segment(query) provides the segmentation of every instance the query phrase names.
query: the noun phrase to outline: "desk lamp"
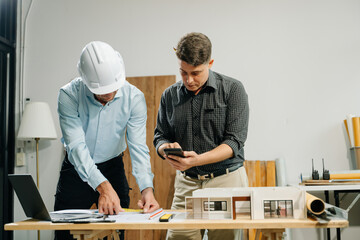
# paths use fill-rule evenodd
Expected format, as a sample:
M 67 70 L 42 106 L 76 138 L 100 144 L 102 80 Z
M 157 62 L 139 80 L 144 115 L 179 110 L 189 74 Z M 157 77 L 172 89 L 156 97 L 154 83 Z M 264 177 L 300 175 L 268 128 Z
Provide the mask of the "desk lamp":
M 35 139 L 36 143 L 36 166 L 37 184 L 38 189 L 39 187 L 39 162 L 38 158 L 39 152 L 39 139 L 56 139 L 57 137 L 53 119 L 51 113 L 48 103 L 44 102 L 29 102 L 25 107 L 25 108 L 20 126 L 17 136 L 18 140 L 30 140 Z

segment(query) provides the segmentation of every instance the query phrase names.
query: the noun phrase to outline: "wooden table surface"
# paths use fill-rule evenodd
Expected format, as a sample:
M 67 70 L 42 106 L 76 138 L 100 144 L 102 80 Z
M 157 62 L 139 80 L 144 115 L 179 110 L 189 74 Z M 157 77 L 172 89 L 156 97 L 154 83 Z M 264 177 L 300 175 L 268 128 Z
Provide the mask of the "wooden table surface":
M 311 218 L 302 220 L 296 219 L 277 219 L 255 220 L 245 220 L 241 219 L 231 220 L 204 220 L 202 219 L 192 220 L 187 219 L 183 221 L 157 222 L 145 222 L 141 223 L 137 222 L 131 222 L 99 223 L 87 223 L 83 224 L 75 223 L 53 223 L 45 221 L 40 221 L 32 219 L 13 223 L 5 224 L 5 230 L 93 230 L 97 229 L 106 230 L 122 229 L 135 230 L 158 229 L 272 229 L 295 228 L 343 228 L 348 227 L 349 223 L 347 220 L 332 220 L 325 224 L 321 224 Z

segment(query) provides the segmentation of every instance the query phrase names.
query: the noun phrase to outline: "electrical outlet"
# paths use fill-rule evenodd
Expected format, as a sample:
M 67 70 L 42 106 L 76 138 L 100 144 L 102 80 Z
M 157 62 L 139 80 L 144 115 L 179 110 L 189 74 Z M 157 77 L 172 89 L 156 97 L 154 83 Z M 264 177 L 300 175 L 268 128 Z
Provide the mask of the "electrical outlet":
M 25 166 L 26 157 L 24 152 L 19 152 L 18 154 L 17 152 L 16 159 L 16 166 L 20 167 L 21 166 Z

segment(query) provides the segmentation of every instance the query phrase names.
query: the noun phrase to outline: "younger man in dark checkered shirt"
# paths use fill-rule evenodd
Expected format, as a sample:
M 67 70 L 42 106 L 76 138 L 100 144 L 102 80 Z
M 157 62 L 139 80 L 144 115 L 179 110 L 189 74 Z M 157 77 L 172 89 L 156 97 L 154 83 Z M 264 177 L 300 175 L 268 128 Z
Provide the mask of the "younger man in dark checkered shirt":
M 175 182 L 175 190 L 172 209 L 185 209 L 185 196 L 191 196 L 194 190 L 205 188 L 224 187 L 247 187 L 248 183 L 246 172 L 243 166 L 244 156 L 244 145 L 247 135 L 249 112 L 248 99 L 242 82 L 210 70 L 214 61 L 211 57 L 211 43 L 206 35 L 199 33 L 190 33 L 183 37 L 179 42 L 176 49 L 176 53 L 179 63 L 182 82 L 177 82 L 165 90 L 161 98 L 154 138 L 154 144 L 159 155 L 167 160 L 169 164 L 177 170 Z M 202 239 L 201 230 L 168 230 L 167 239 Z M 239 230 L 209 230 L 208 234 L 209 240 L 220 239 L 235 239 L 239 234 Z M 182 148 L 184 152 L 184 158 L 175 156 L 167 157 L 164 153 L 164 148 Z

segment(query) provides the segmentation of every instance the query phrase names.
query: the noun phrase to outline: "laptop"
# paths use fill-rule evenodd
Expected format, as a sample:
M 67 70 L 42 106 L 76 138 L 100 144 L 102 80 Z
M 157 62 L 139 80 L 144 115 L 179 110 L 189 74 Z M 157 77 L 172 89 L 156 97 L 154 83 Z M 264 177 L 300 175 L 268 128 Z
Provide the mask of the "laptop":
M 57 211 L 49 213 L 46 207 L 35 183 L 31 175 L 29 174 L 9 174 L 8 176 L 11 183 L 13 187 L 27 217 L 33 218 L 35 219 L 56 222 L 77 223 L 100 222 L 106 222 L 112 220 L 105 219 L 103 214 L 97 213 L 96 211 L 84 209 L 70 210 Z

